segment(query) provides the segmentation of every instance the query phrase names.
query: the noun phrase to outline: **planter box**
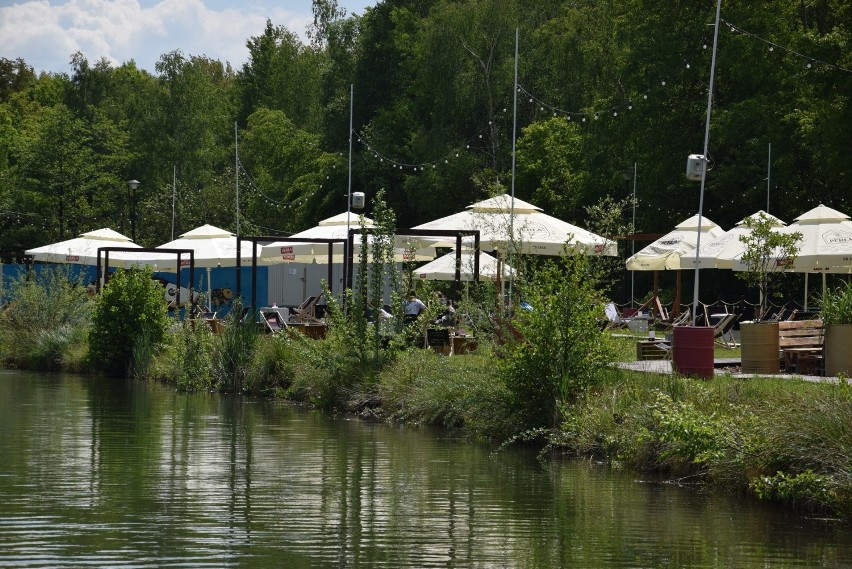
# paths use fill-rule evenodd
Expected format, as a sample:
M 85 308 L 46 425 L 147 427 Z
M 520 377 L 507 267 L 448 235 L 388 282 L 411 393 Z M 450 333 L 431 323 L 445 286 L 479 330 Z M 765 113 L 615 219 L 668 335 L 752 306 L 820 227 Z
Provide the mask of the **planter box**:
M 740 339 L 742 362 L 742 372 L 754 374 L 780 374 L 779 326 L 777 322 L 741 322 L 740 327 Z
M 835 377 L 842 373 L 847 377 L 852 377 L 852 324 L 834 324 L 826 326 L 824 344 L 824 353 L 825 375 L 829 377 Z

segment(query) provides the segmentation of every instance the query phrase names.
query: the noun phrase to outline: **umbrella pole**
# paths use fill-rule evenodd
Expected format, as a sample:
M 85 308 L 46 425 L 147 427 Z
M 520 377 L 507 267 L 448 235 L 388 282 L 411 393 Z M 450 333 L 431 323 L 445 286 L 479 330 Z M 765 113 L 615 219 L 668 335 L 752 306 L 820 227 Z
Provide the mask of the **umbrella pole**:
M 809 273 L 805 272 L 804 291 L 804 295 L 803 306 L 805 311 L 809 310 L 808 309 L 808 287 Z
M 208 296 L 207 301 L 208 307 L 208 311 L 212 313 L 212 293 L 211 274 L 212 270 L 211 267 L 207 267 L 207 286 Z

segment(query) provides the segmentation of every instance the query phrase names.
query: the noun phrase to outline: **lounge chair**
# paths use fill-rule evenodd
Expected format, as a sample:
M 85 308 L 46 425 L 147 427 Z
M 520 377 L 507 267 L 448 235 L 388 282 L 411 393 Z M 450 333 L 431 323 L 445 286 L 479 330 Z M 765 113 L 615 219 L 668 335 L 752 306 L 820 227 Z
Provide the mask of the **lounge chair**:
M 609 302 L 605 307 L 606 322 L 604 322 L 603 329 L 615 329 L 627 327 L 627 321 L 621 314 L 616 306 L 613 302 Z
M 291 318 L 294 318 L 298 322 L 307 322 L 320 323 L 320 320 L 316 318 L 316 306 L 320 299 L 324 296 L 324 292 L 322 292 L 318 295 L 309 297 L 300 305 L 291 311 L 292 315 Z
M 726 336 L 730 331 L 736 321 L 739 317 L 739 315 L 734 313 L 728 313 L 718 322 L 714 325 L 714 342 L 715 344 L 727 347 L 735 347 L 736 344 L 731 337 L 730 341 Z
M 287 323 L 281 317 L 277 310 L 261 310 L 260 313 L 261 318 L 267 331 L 273 334 L 280 333 L 287 327 Z

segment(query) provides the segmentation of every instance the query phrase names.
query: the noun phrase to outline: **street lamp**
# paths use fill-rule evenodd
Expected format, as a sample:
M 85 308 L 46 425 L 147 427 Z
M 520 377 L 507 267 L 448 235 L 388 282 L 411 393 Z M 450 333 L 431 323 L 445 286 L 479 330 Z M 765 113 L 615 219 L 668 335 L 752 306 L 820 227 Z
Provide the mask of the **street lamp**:
M 140 183 L 138 180 L 132 179 L 127 182 L 129 187 L 131 191 L 131 212 L 130 217 L 131 235 L 131 239 L 134 243 L 136 240 L 135 226 L 136 218 L 136 189 L 139 187 Z

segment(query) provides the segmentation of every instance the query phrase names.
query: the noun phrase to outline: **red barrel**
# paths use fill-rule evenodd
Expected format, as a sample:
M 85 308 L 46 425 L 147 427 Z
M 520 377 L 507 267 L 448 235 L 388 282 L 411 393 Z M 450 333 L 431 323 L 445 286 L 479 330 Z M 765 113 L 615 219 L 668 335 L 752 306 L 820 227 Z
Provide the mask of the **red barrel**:
M 696 376 L 708 379 L 713 377 L 714 371 L 714 329 L 710 327 L 688 326 L 675 326 L 673 330 L 672 354 L 674 371 L 681 375 Z

